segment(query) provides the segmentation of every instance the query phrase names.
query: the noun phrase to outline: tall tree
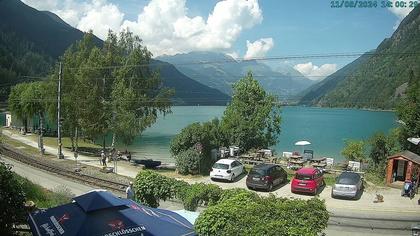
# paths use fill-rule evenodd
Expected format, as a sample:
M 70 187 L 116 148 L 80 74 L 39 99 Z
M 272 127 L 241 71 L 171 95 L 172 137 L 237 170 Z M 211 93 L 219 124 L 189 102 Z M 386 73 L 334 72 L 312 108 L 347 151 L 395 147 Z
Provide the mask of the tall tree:
M 281 131 L 280 126 L 281 121 L 280 110 L 280 106 L 278 100 L 275 96 L 266 93 L 259 83 L 253 77 L 252 73 L 248 72 L 247 76 L 235 83 L 233 87 L 233 95 L 231 104 L 227 106 L 222 119 L 222 130 L 226 131 L 230 144 L 234 144 L 239 146 L 242 151 L 247 151 L 253 148 L 266 148 L 277 143 L 277 138 Z
M 44 153 L 43 139 L 44 127 L 45 115 L 47 110 L 48 102 L 47 97 L 48 97 L 47 93 L 48 91 L 46 82 L 40 81 L 36 82 L 28 83 L 25 89 L 21 94 L 21 102 L 22 108 L 28 118 L 31 118 L 38 115 L 39 121 L 39 133 L 38 146 L 40 149 L 41 153 Z
M 23 92 L 27 89 L 28 85 L 28 83 L 22 83 L 13 87 L 9 95 L 8 104 L 10 110 L 17 118 L 23 122 L 24 130 L 25 134 L 28 130 L 28 120 L 30 117 L 29 118 L 28 113 L 25 109 L 25 105 L 24 107 L 22 101 L 22 96 Z
M 111 132 L 115 138 L 120 138 L 124 144 L 130 144 L 135 137 L 156 121 L 158 113 L 170 112 L 170 101 L 173 91 L 163 88 L 159 78 L 159 74 L 149 68 L 151 53 L 141 44 L 141 40 L 128 31 L 121 32 L 119 37 L 110 31 L 102 48 L 96 47 L 93 41 L 93 36 L 91 32 L 87 33 L 83 39 L 72 46 L 66 51 L 62 59 L 63 63 L 63 85 L 62 100 L 64 127 L 70 136 L 77 134 L 76 129 L 81 131 L 84 137 L 94 140 L 102 136 L 105 149 L 105 136 Z M 57 80 L 57 71 L 51 77 L 53 82 Z M 74 138 L 77 146 L 77 137 Z M 55 112 L 54 107 L 50 112 Z
M 420 155 L 420 145 L 415 145 L 407 141 L 407 138 L 414 137 L 420 137 L 420 79 L 416 76 L 412 70 L 411 70 L 409 74 L 409 80 L 405 98 L 403 98 L 401 102 L 397 108 L 397 115 L 404 125 L 401 126 L 401 131 L 400 142 L 403 148 L 408 149 Z

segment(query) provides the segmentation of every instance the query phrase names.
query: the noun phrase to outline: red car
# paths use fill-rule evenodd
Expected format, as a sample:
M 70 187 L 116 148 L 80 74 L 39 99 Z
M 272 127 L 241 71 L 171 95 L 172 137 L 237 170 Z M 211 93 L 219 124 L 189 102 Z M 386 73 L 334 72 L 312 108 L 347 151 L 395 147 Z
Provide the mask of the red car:
M 306 193 L 317 194 L 319 188 L 325 185 L 322 172 L 320 170 L 313 168 L 302 168 L 297 171 L 296 172 L 291 184 L 291 189 L 292 193 L 301 192 Z

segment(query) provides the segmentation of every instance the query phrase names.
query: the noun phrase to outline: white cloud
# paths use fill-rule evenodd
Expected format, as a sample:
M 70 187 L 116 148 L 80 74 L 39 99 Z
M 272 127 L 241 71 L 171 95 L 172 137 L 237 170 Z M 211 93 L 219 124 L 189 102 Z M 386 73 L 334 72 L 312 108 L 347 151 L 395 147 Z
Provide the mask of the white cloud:
M 63 1 L 57 0 L 23 0 L 24 3 L 37 9 L 50 11 L 56 14 L 66 22 L 72 26 L 84 31 L 93 30 L 94 34 L 103 39 L 105 39 L 109 29 L 118 32 L 122 23 L 124 15 L 118 8 L 117 6 L 104 0 L 92 0 L 85 2 L 81 2 L 74 0 L 67 0 Z
M 272 38 L 262 38 L 252 43 L 251 42 L 247 40 L 246 45 L 247 43 L 247 51 L 244 57 L 244 59 L 256 58 L 260 57 L 264 57 L 269 50 L 274 46 L 274 43 Z
M 305 76 L 312 80 L 320 80 L 337 71 L 337 65 L 335 64 L 324 64 L 320 66 L 314 65 L 313 66 L 312 62 L 307 62 L 309 63 L 298 64 L 293 67 L 295 69 L 301 73 Z
M 135 21 L 124 20 L 124 15 L 115 4 L 110 3 L 105 0 L 91 0 L 84 2 L 76 0 L 22 0 L 27 4 L 41 10 L 47 10 L 55 13 L 72 26 L 84 31 L 92 29 L 95 34 L 105 40 L 109 28 L 115 32 L 128 28 L 143 39 L 144 43 L 155 56 L 166 54 L 173 54 L 201 50 L 208 50 L 229 52 L 243 30 L 248 29 L 262 22 L 263 16 L 257 0 L 230 0 L 218 1 L 208 16 L 198 16 L 192 17 L 188 16 L 188 9 L 186 5 L 186 0 L 151 0 L 142 10 Z
M 124 14 L 120 12 L 116 5 L 110 4 L 105 4 L 99 1 L 93 1 L 93 7 L 82 17 L 77 25 L 77 28 L 83 31 L 93 30 L 95 35 L 102 39 L 106 39 L 109 30 L 116 32 L 120 31 L 120 27 L 123 20 Z
M 411 0 L 391 0 L 393 5 L 393 7 L 389 7 L 388 10 L 398 17 L 398 19 L 395 24 L 393 28 L 393 29 L 397 29 L 402 20 L 415 8 L 411 7 L 408 7 Z M 407 7 L 397 7 L 396 4 L 401 4 L 402 1 L 404 1 Z
M 51 11 L 57 8 L 58 2 L 57 0 L 22 0 L 23 3 L 39 10 L 46 10 Z
M 207 50 L 228 51 L 244 29 L 250 28 L 262 21 L 262 13 L 257 0 L 233 0 L 219 1 L 215 6 L 212 12 L 208 15 L 207 20 L 200 16 L 192 17 L 187 16 L 188 10 L 185 0 L 152 0 L 143 10 L 139 15 L 137 21 L 124 21 L 122 28 L 128 28 L 143 39 L 148 48 L 153 52 L 155 56 L 165 54 L 169 55 L 173 54 L 198 50 Z

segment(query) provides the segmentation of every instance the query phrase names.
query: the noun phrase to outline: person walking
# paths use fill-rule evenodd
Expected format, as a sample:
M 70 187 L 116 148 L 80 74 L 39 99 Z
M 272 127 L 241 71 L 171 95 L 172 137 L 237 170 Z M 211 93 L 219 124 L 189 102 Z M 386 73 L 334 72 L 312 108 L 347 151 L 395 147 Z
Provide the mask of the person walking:
M 100 159 L 99 160 L 101 165 L 104 166 L 104 159 L 106 158 L 104 150 L 101 151 Z
M 134 195 L 133 186 L 133 182 L 130 181 L 129 185 L 126 189 L 126 198 L 129 199 L 134 200 Z
M 107 165 L 106 161 L 106 157 L 105 153 L 103 153 L 102 158 L 102 165 L 106 167 Z

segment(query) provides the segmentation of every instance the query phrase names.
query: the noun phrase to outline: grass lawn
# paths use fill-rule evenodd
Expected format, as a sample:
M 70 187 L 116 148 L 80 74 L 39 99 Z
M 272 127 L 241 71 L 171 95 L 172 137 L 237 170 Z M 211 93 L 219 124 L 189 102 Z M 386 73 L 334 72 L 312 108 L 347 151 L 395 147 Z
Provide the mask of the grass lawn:
M 74 197 L 68 189 L 63 186 L 61 188 L 60 186 L 52 191 L 48 190 L 44 188 L 39 185 L 33 183 L 27 179 L 16 174 L 15 176 L 22 186 L 24 193 L 25 191 L 26 200 L 34 202 L 38 208 L 48 208 L 53 207 L 71 202 L 71 198 Z

